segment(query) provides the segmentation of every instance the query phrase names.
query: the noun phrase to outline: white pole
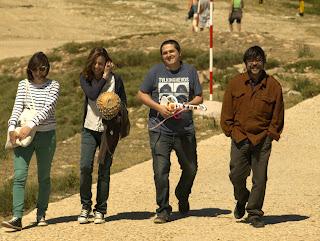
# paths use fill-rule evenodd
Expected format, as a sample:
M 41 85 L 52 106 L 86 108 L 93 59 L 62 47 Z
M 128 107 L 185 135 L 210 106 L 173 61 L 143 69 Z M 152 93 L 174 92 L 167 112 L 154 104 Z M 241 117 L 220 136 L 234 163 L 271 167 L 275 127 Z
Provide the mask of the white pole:
M 210 0 L 210 32 L 209 30 L 210 36 L 210 43 L 209 62 L 210 80 L 209 84 L 210 86 L 210 101 L 214 100 L 213 99 L 213 0 Z

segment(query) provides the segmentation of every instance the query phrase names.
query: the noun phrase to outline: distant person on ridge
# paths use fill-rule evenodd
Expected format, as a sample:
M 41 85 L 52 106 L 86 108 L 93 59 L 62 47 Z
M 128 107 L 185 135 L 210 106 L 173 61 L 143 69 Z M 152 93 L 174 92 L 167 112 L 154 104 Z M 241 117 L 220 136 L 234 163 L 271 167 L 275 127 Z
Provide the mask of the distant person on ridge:
M 243 0 L 231 0 L 229 16 L 228 21 L 229 19 L 229 24 L 230 32 L 233 32 L 233 22 L 236 21 L 237 23 L 237 28 L 239 33 L 241 30 L 241 24 L 243 12 L 244 4 Z
M 194 14 L 197 12 L 197 0 L 188 0 L 188 9 L 187 20 L 189 19 L 193 19 Z
M 304 15 L 304 0 L 299 0 L 299 16 L 303 17 Z
M 264 69 L 266 59 L 264 51 L 258 46 L 253 46 L 246 50 L 243 59 L 247 69 L 246 73 L 239 74 L 230 80 L 225 91 L 222 107 L 221 116 L 221 127 L 226 136 L 231 137 L 231 149 L 230 172 L 229 176 L 234 188 L 234 196 L 237 202 L 234 212 L 235 219 L 241 219 L 248 211 L 248 216 L 246 221 L 256 228 L 264 227 L 264 223 L 261 218 L 264 213 L 262 210 L 265 194 L 267 179 L 267 168 L 273 140 L 278 141 L 284 125 L 284 106 L 281 86 L 275 78 L 267 74 Z M 252 170 L 252 186 L 251 193 L 246 186 L 246 180 Z
M 199 0 L 200 2 L 199 18 L 199 22 L 198 26 L 201 32 L 204 28 L 209 28 L 210 24 L 210 0 Z
M 195 11 L 193 16 L 194 20 L 193 21 L 193 25 L 192 30 L 195 32 L 199 31 L 198 30 L 202 31 L 204 28 L 208 28 L 210 25 L 210 0 L 193 0 L 192 5 L 192 6 Z M 199 9 L 199 13 L 198 11 Z
M 193 121 L 192 112 L 188 110 L 181 112 L 179 118 L 174 116 L 157 127 L 164 119 L 175 114 L 165 106 L 160 104 L 160 100 L 162 96 L 173 95 L 178 99 L 180 103 L 184 102 L 197 105 L 202 103 L 203 99 L 202 94 L 202 90 L 196 69 L 192 66 L 181 61 L 181 51 L 179 43 L 174 40 L 166 40 L 161 44 L 160 51 L 162 62 L 152 67 L 143 82 L 138 93 L 138 97 L 142 103 L 150 107 L 149 118 L 148 124 L 149 128 L 150 145 L 152 154 L 153 162 L 154 179 L 156 190 L 156 200 L 158 207 L 156 211 L 157 215 L 153 223 L 164 223 L 169 222 L 172 208 L 169 202 L 169 188 L 170 156 L 173 149 L 177 156 L 182 172 L 179 182 L 176 187 L 175 192 L 178 202 L 179 212 L 184 215 L 188 213 L 190 208 L 189 203 L 189 197 L 197 171 L 197 146 Z M 171 88 L 161 88 L 168 85 Z

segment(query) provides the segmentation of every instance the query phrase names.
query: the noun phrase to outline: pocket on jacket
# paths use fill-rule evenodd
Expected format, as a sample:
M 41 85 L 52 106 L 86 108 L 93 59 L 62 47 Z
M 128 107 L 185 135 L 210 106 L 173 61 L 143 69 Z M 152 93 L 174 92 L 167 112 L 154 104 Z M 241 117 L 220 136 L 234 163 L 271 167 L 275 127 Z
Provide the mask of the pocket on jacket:
M 271 98 L 265 95 L 258 95 L 256 98 L 255 108 L 257 112 L 267 114 L 272 114 L 274 104 L 274 100 Z
M 233 109 L 235 113 L 240 112 L 240 108 L 243 101 L 244 100 L 245 92 L 235 92 L 233 95 L 233 101 L 232 99 Z

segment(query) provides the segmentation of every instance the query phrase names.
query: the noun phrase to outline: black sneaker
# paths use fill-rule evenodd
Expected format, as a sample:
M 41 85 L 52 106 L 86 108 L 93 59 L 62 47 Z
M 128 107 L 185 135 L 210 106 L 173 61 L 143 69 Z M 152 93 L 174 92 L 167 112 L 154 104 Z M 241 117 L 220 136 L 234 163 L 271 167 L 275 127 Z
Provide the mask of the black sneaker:
M 249 215 L 247 219 L 247 222 L 251 224 L 253 227 L 258 228 L 262 228 L 266 225 L 265 224 L 261 217 L 256 215 L 253 216 Z
M 22 230 L 22 219 L 20 218 L 14 217 L 10 220 L 8 221 L 4 221 L 0 224 L 4 227 L 14 229 L 20 231 Z
M 178 206 L 180 214 L 185 215 L 189 212 L 190 208 L 190 204 L 189 204 L 188 200 L 186 201 L 180 201 L 178 202 Z
M 237 219 L 241 219 L 245 214 L 245 208 L 246 204 L 242 204 L 238 202 L 237 202 L 236 206 L 234 210 L 234 217 Z
M 165 211 L 161 212 L 163 213 L 158 213 L 154 220 L 154 223 L 157 224 L 162 224 L 170 221 L 170 214 L 169 214 Z

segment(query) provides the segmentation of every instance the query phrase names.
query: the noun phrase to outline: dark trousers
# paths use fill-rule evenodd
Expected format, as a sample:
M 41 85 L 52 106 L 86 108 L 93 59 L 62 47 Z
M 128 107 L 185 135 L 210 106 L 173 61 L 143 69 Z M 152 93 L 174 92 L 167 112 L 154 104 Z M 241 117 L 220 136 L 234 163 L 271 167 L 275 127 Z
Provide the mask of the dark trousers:
M 179 136 L 180 135 L 168 135 L 150 131 L 149 131 L 151 151 L 152 151 L 153 163 L 154 178 L 156 190 L 156 201 L 159 207 L 156 211 L 158 213 L 165 211 L 169 213 L 173 210 L 169 203 L 169 175 L 171 162 L 170 161 L 170 155 L 173 149 L 176 152 L 182 173 L 175 191 L 175 194 L 178 200 L 182 202 L 188 200 L 197 171 L 197 163 L 196 142 L 195 133 L 190 133 Z
M 89 210 L 91 210 L 92 202 L 92 194 L 91 190 L 92 182 L 92 174 L 93 170 L 94 160 L 96 149 L 101 143 L 101 137 L 102 133 L 94 131 L 84 128 L 82 132 L 81 143 L 81 148 L 80 171 L 80 193 L 82 208 Z M 98 211 L 106 215 L 107 205 L 107 200 L 109 195 L 110 173 L 110 168 L 112 163 L 112 159 L 110 155 L 107 155 L 104 164 L 99 164 L 98 171 L 98 175 L 97 192 L 95 210 L 93 211 Z
M 268 161 L 270 156 L 272 144 L 272 139 L 268 137 L 254 147 L 247 139 L 238 143 L 237 143 L 232 140 L 231 149 L 230 174 L 229 175 L 231 181 L 234 187 L 234 195 L 236 200 L 240 203 L 244 204 L 248 201 L 246 208 L 248 214 L 253 215 L 257 215 L 261 216 L 264 214 L 262 210 L 265 194 L 267 178 L 267 173 Z M 252 169 L 252 188 L 250 193 L 246 187 L 246 180 L 249 175 Z

